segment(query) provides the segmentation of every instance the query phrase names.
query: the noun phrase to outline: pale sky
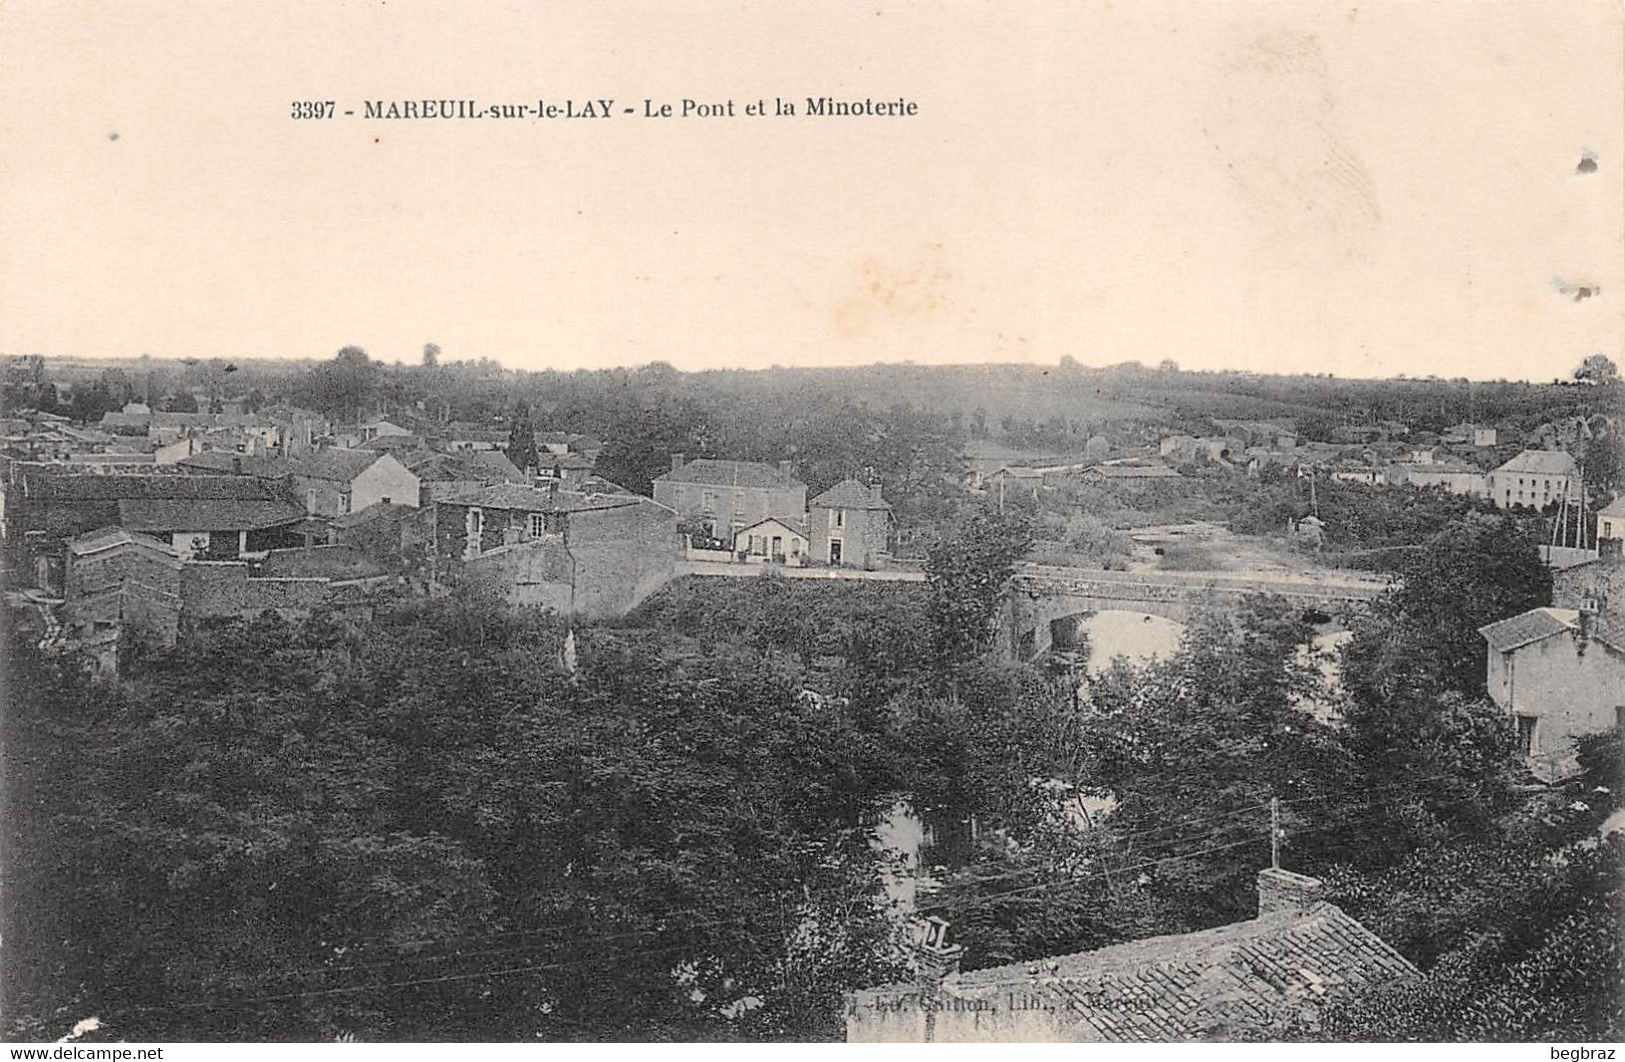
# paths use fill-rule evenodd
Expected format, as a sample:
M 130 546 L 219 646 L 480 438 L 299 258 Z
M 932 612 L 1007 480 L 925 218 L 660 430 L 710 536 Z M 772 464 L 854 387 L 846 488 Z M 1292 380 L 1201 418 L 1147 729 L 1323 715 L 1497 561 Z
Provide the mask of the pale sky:
M 597 367 L 665 360 L 683 369 L 916 362 L 1177 360 L 1186 368 L 1551 379 L 1598 350 L 1625 361 L 1625 38 L 1618 0 L 1020 3 L 554 3 L 6 0 L 0 21 L 0 353 L 84 356 L 325 357 L 353 342 L 380 359 L 415 361 L 430 340 L 450 359 L 496 358 L 512 368 Z M 610 98 L 641 110 L 643 102 L 823 96 L 915 100 L 916 118 L 743 118 L 387 122 L 362 119 L 363 101 L 452 96 L 490 102 Z M 294 99 L 334 100 L 357 117 L 292 121 Z

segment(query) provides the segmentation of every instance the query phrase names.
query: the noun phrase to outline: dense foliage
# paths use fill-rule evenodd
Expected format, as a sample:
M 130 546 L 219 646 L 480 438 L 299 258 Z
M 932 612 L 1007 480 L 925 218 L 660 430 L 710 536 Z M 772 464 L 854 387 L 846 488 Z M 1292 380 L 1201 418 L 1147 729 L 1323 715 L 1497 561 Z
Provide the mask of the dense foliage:
M 17 1035 L 53 1040 L 60 1024 L 95 1013 L 115 1036 L 132 1039 L 305 1037 L 434 1038 L 828 1036 L 843 987 L 884 976 L 890 953 L 875 860 L 867 843 L 863 739 L 835 705 L 799 697 L 783 676 L 740 655 L 627 631 L 583 632 L 580 672 L 568 676 L 550 661 L 561 634 L 547 618 L 516 616 L 476 599 L 399 606 L 359 632 L 321 619 L 290 625 L 272 618 L 217 628 L 192 645 L 144 659 L 117 690 L 90 681 L 18 643 L 9 647 L 22 695 L 7 720 L 8 850 L 31 853 L 6 892 L 8 1018 Z

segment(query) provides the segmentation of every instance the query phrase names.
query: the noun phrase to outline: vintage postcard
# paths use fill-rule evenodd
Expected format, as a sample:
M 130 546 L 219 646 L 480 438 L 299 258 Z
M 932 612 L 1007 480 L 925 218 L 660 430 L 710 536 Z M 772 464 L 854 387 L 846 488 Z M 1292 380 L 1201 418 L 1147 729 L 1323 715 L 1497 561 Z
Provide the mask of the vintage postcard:
M 0 1033 L 22 1058 L 175 1060 L 287 1041 L 426 1057 L 434 1044 L 774 1043 L 1135 1043 L 1198 1055 L 1250 1044 L 1480 1043 L 1529 1059 L 1607 1059 L 1625 1032 L 1621 960 L 1625 798 L 1625 20 L 1619 0 L 880 0 L 801 3 L 509 0 L 6 0 L 0 22 L 0 571 L 5 637 L 0 725 Z

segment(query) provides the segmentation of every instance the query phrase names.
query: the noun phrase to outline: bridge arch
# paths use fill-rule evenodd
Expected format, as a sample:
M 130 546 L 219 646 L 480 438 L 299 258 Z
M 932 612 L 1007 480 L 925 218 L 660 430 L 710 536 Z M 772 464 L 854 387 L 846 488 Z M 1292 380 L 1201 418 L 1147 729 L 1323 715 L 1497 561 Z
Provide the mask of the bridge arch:
M 1128 612 L 1159 617 L 1187 625 L 1199 611 L 1216 608 L 1233 611 L 1252 595 L 1263 593 L 1278 595 L 1302 607 L 1316 621 L 1330 620 L 1352 604 L 1364 604 L 1380 595 L 1385 585 L 1371 580 L 1260 576 L 1255 578 L 1224 572 L 1114 572 L 1026 565 L 1017 572 L 1011 583 L 1001 627 L 1000 650 L 1011 660 L 1030 660 L 1053 647 L 1056 622 L 1087 613 Z

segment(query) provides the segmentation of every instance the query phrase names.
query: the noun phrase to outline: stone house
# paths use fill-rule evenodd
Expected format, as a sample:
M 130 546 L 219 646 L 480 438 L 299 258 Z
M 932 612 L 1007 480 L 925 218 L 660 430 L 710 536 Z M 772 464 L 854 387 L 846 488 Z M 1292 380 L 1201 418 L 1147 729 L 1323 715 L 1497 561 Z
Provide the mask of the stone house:
M 334 542 L 349 548 L 392 571 L 401 571 L 416 567 L 423 556 L 427 541 L 423 512 L 420 508 L 391 502 L 378 502 L 359 511 L 335 518 L 330 524 L 330 534 Z
M 513 605 L 536 605 L 587 618 L 621 616 L 672 578 L 683 553 L 676 512 L 645 497 L 626 494 L 595 495 L 509 484 L 483 488 L 454 499 L 436 500 L 426 513 L 429 576 L 432 583 L 472 582 L 490 586 Z
M 449 498 L 460 496 L 470 490 L 506 483 L 529 484 L 530 480 L 499 450 L 486 451 L 467 451 L 449 454 L 420 451 L 410 454 L 398 455 L 420 482 L 419 504 L 426 504 L 441 496 Z
M 380 595 L 394 591 L 387 571 L 344 546 L 269 550 L 260 562 L 189 560 L 164 541 L 121 528 L 108 527 L 71 539 L 65 546 L 61 636 L 68 645 L 91 656 L 105 673 L 116 671 L 120 634 L 129 633 L 146 644 L 174 645 L 191 623 L 227 617 L 250 618 L 271 610 L 289 618 L 306 617 L 319 607 L 367 617 Z
M 705 459 L 687 461 L 681 453 L 672 455 L 670 471 L 653 480 L 653 501 L 676 512 L 684 524 L 708 537 L 729 541 L 741 530 L 770 517 L 794 523 L 803 521 L 807 508 L 806 485 L 792 475 L 790 461 L 780 461 L 777 467 L 757 462 Z
M 61 586 L 64 542 L 71 538 L 106 527 L 119 527 L 162 541 L 182 555 L 224 560 L 293 543 L 292 529 L 305 517 L 302 509 L 278 482 L 239 476 L 61 474 L 43 469 L 24 475 L 6 487 L 6 539 L 14 564 L 34 568 L 36 582 L 42 587 Z
M 1418 969 L 1364 925 L 1324 899 L 1321 881 L 1272 867 L 1258 873 L 1258 913 L 1255 918 L 1197 932 L 1149 938 L 1089 951 L 960 972 L 962 949 L 946 942 L 946 924 L 936 920 L 920 940 L 916 980 L 847 993 L 846 1018 L 847 1041 L 903 1043 L 1078 1042 L 1197 1042 L 1280 1039 L 1292 1027 L 1313 1029 L 1320 1007 L 1339 992 L 1416 978 Z
M 325 448 L 310 453 L 289 465 L 288 474 L 299 497 L 304 501 L 307 513 L 313 516 L 336 517 L 382 502 L 414 506 L 418 504 L 420 479 L 392 454 L 363 449 Z
M 1581 608 L 1541 607 L 1479 628 L 1488 646 L 1486 679 L 1490 699 L 1509 714 L 1521 751 L 1534 775 L 1547 782 L 1561 780 L 1577 771 L 1575 739 L 1625 724 L 1625 631 L 1605 613 L 1596 595 L 1577 602 Z
M 893 521 L 892 507 L 882 498 L 880 484 L 867 486 L 853 479 L 845 479 L 810 501 L 808 520 L 812 557 L 817 563 L 871 569 L 881 566 L 888 555 Z

